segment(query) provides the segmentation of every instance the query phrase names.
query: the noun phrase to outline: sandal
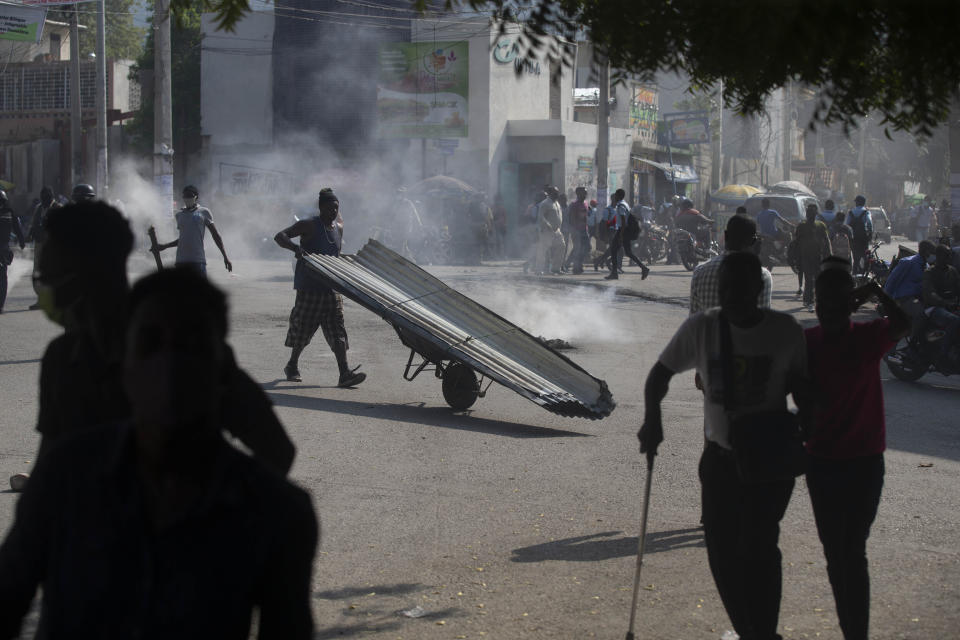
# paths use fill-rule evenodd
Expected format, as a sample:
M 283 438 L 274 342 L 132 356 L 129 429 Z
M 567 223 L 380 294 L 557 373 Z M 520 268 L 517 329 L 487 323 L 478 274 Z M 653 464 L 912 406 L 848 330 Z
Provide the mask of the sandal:
M 366 379 L 366 374 L 362 372 L 358 372 L 359 366 L 341 375 L 338 383 L 338 387 L 343 388 L 355 387 L 361 383 Z
M 302 381 L 300 373 L 297 367 L 289 365 L 284 366 L 283 372 L 285 376 L 287 381 L 296 382 L 300 382 Z

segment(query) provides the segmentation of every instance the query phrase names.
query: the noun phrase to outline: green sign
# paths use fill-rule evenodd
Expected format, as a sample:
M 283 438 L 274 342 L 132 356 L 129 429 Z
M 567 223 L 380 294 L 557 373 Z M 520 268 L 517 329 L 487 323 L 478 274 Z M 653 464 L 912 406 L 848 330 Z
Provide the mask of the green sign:
M 39 43 L 42 35 L 42 30 L 47 10 L 7 4 L 0 4 L 0 39 Z
M 377 90 L 378 136 L 389 138 L 459 138 L 468 136 L 468 42 L 382 43 L 379 50 L 379 74 Z

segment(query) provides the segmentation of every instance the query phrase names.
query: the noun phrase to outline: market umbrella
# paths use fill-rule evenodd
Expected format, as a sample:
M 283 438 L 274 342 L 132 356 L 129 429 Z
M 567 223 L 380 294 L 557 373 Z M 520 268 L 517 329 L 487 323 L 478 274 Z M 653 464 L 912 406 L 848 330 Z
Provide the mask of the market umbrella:
M 479 192 L 464 181 L 448 176 L 433 176 L 411 186 L 408 190 L 408 195 L 420 198 L 469 198 Z
M 798 181 L 789 180 L 776 183 L 770 187 L 770 191 L 793 193 L 803 193 L 810 196 L 816 197 L 816 194 L 809 187 Z
M 724 185 L 710 196 L 712 200 L 726 206 L 734 207 L 743 205 L 746 199 L 762 191 L 762 190 L 751 185 L 739 184 Z

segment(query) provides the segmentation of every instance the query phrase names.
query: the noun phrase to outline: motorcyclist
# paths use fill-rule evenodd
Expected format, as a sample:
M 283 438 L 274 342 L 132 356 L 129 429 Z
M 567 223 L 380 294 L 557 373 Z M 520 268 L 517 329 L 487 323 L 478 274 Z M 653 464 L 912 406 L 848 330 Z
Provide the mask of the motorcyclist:
M 684 230 L 697 237 L 701 235 L 700 228 L 701 224 L 707 224 L 712 225 L 715 221 L 704 215 L 698 210 L 694 208 L 693 203 L 690 199 L 684 199 L 676 216 L 676 227 Z
M 779 222 L 787 226 L 792 230 L 795 226 L 784 218 L 775 210 L 770 208 L 770 202 L 769 198 L 762 198 L 761 203 L 762 208 L 757 215 L 757 219 L 758 231 L 762 238 L 774 240 L 779 238 L 781 233 L 776 224 Z
M 924 240 L 919 245 L 917 254 L 900 259 L 886 280 L 883 287 L 884 291 L 900 305 L 909 314 L 915 318 L 924 308 L 920 301 L 922 293 L 924 274 L 927 265 L 934 263 L 936 246 L 928 240 Z
M 775 264 L 769 257 L 776 253 L 775 242 L 780 241 L 787 245 L 795 225 L 786 220 L 779 212 L 771 208 L 769 198 L 761 198 L 761 209 L 757 215 L 758 234 L 761 238 L 761 251 L 760 255 L 762 263 L 768 268 L 772 268 Z M 782 231 L 778 226 L 778 222 L 790 228 L 789 232 Z
M 928 308 L 926 312 L 933 324 L 945 330 L 945 335 L 941 343 L 941 355 L 948 355 L 960 332 L 960 316 L 956 313 L 960 304 L 960 273 L 951 265 L 952 251 L 945 245 L 936 245 L 934 266 L 923 275 L 922 291 L 923 303 Z

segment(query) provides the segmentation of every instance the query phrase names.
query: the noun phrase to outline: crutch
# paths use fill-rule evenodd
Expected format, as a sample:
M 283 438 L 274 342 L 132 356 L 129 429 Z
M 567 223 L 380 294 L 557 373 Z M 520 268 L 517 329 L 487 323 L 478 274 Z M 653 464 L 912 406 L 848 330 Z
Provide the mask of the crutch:
M 647 463 L 647 469 L 642 510 L 641 527 L 638 539 L 638 553 L 634 579 L 632 603 L 630 613 L 629 629 L 625 640 L 635 640 L 634 630 L 642 564 L 643 560 L 644 548 L 651 489 L 651 481 L 655 451 L 648 451 L 646 455 Z

